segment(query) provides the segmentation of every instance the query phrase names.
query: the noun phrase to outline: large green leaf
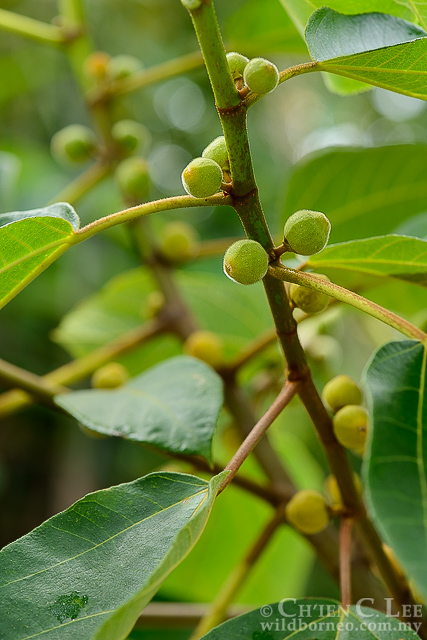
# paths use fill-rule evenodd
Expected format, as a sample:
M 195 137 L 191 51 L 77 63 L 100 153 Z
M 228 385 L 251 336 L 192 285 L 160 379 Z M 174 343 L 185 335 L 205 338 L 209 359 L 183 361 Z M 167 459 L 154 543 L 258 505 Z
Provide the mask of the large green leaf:
M 0 308 L 6 304 L 40 273 L 70 247 L 69 242 L 79 225 L 79 219 L 73 208 L 65 203 L 58 203 L 45 208 L 21 212 L 4 213 L 0 215 Z
M 317 269 L 331 268 L 364 273 L 381 276 L 388 276 L 415 283 L 427 287 L 427 242 L 418 238 L 396 235 L 389 235 L 360 240 L 356 240 L 329 246 L 318 254 L 310 257 L 308 265 Z
M 375 49 L 385 48 L 422 38 L 427 35 L 424 30 L 410 22 L 382 13 L 371 13 L 356 15 L 346 15 L 323 6 L 311 16 L 305 32 L 306 41 L 313 60 L 322 61 L 364 52 Z
M 305 34 L 312 58 L 317 61 L 319 69 L 347 77 L 418 98 L 427 99 L 427 40 L 425 31 L 411 23 L 395 17 L 380 13 L 373 13 L 350 16 L 339 13 L 324 6 L 314 13 L 309 20 Z
M 221 378 L 208 366 L 199 360 L 188 356 L 179 356 L 163 362 L 136 377 L 132 378 L 128 383 L 114 390 L 105 390 L 95 389 L 78 391 L 55 397 L 55 402 L 87 427 L 101 433 L 155 445 L 163 449 L 177 453 L 200 455 L 211 461 L 212 455 L 212 440 L 223 401 L 223 387 Z
M 369 401 L 372 423 L 369 450 L 365 471 L 368 505 L 375 522 L 385 541 L 391 545 L 407 574 L 413 578 L 422 596 L 427 598 L 427 445 L 426 349 L 424 345 L 416 341 L 405 340 L 401 342 L 391 342 L 378 349 L 369 365 L 366 374 L 366 387 L 369 394 Z
M 272 325 L 271 316 L 260 284 L 249 287 L 237 286 L 222 274 L 222 268 L 218 265 L 219 274 L 187 272 L 177 272 L 176 277 L 181 293 L 197 318 L 202 328 L 218 333 L 223 339 L 227 356 L 235 353 L 246 344 Z M 135 269 L 121 274 L 110 281 L 101 291 L 81 303 L 64 317 L 54 334 L 54 338 L 75 356 L 80 356 L 136 327 L 141 324 L 141 311 L 148 295 L 155 287 L 152 277 L 148 271 L 143 269 Z
M 403 636 L 407 640 L 418 640 L 416 633 L 399 620 L 387 616 L 381 612 L 358 605 L 342 609 L 338 601 L 323 599 L 306 598 L 299 600 L 292 599 L 262 606 L 258 609 L 232 619 L 215 628 L 201 638 L 208 640 L 247 640 L 251 638 L 259 640 L 281 640 L 291 636 L 297 640 L 311 640 L 315 639 L 328 640 L 350 639 L 365 640 L 401 640 Z
M 366 149 L 340 149 L 314 154 L 305 158 L 296 165 L 288 186 L 285 204 L 285 218 L 297 210 L 304 208 L 323 211 L 332 223 L 331 242 L 338 242 L 356 238 L 382 235 L 393 231 L 397 225 L 410 216 L 425 211 L 427 199 L 427 178 L 425 170 L 427 163 L 427 147 L 420 145 L 400 145 Z
M 121 640 L 129 633 L 141 610 L 150 600 L 168 574 L 189 552 L 203 531 L 211 510 L 221 476 L 217 476 L 209 482 L 186 474 L 158 472 L 132 482 L 90 494 L 62 513 L 55 516 L 27 535 L 6 547 L 0 553 L 0 637 L 10 640 L 40 639 L 47 640 Z

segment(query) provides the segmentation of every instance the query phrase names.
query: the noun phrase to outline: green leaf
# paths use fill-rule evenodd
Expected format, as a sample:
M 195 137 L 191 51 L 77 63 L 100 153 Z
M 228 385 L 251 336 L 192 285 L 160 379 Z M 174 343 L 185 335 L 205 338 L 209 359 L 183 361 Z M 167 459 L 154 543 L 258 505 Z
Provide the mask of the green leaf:
M 384 48 L 415 40 L 427 36 L 426 32 L 412 23 L 383 13 L 371 13 L 356 15 L 345 15 L 326 7 L 322 7 L 311 16 L 305 32 L 306 41 L 313 60 L 322 61 L 364 52 L 370 50 Z
M 201 327 L 219 334 L 224 341 L 226 356 L 230 356 L 236 353 L 246 344 L 272 325 L 271 316 L 263 294 L 262 285 L 257 284 L 250 287 L 238 286 L 223 275 L 221 267 L 217 266 L 221 273 L 216 274 L 189 272 L 176 272 L 176 279 L 183 297 L 195 315 Z M 65 316 L 53 335 L 54 339 L 65 347 L 76 357 L 83 355 L 141 324 L 141 312 L 148 294 L 154 290 L 154 283 L 148 271 L 143 269 L 135 269 L 123 273 L 113 279 L 99 292 L 81 303 Z
M 426 68 L 427 50 L 427 40 L 425 31 L 409 22 L 381 13 L 374 13 L 351 16 L 341 14 L 325 6 L 314 13 L 309 20 L 305 33 L 306 39 L 312 58 L 317 61 L 319 69 L 365 82 L 387 89 L 422 99 L 427 99 L 427 72 Z
M 303 40 L 278 0 L 265 0 L 261 3 L 257 0 L 250 0 L 229 17 L 225 31 L 226 39 L 230 43 L 229 48 L 249 56 L 264 55 L 269 52 L 305 52 L 306 48 Z
M 388 276 L 415 283 L 427 287 L 427 242 L 418 238 L 396 235 L 384 236 L 352 241 L 329 246 L 318 254 L 310 257 L 308 265 L 316 269 L 331 268 L 364 273 L 380 276 Z
M 375 12 L 380 12 L 389 14 L 414 21 L 417 17 L 415 13 L 415 4 L 422 6 L 424 0 L 406 0 L 302 0 L 281 0 L 282 4 L 299 29 L 301 33 L 303 33 L 311 15 L 318 9 L 325 6 L 345 14 L 359 14 Z
M 297 640 L 314 640 L 312 639 L 333 640 L 356 638 L 362 640 L 401 640 L 403 635 L 406 640 L 417 640 L 419 636 L 401 621 L 387 616 L 381 612 L 358 605 L 343 609 L 336 600 L 306 598 L 301 600 L 291 599 L 264 606 L 223 623 L 203 636 L 201 640 L 247 640 L 251 637 L 255 640 L 281 640 L 291 636 Z
M 351 239 L 382 235 L 393 231 L 400 222 L 411 216 L 424 211 L 427 198 L 427 179 L 425 168 L 427 161 L 427 147 L 420 145 L 399 145 L 386 147 L 363 149 L 340 149 L 314 154 L 305 158 L 296 165 L 288 186 L 285 204 L 285 219 L 297 210 L 305 208 L 324 212 L 332 223 L 331 242 L 339 242 Z
M 221 378 L 208 366 L 199 360 L 188 356 L 179 356 L 163 362 L 134 378 L 124 385 L 114 390 L 105 390 L 95 389 L 78 391 L 55 397 L 55 402 L 88 428 L 107 435 L 120 436 L 128 439 L 151 444 L 176 453 L 201 455 L 211 462 L 212 456 L 212 440 L 223 401 L 223 387 Z
M 384 540 L 393 548 L 407 575 L 413 578 L 421 595 L 427 598 L 427 479 L 426 475 L 427 451 L 425 444 L 427 433 L 426 351 L 424 344 L 416 341 L 390 342 L 379 348 L 372 358 L 365 375 L 372 422 L 369 449 L 365 471 L 368 506 L 375 523 Z
M 69 242 L 79 225 L 79 219 L 73 208 L 65 203 L 58 203 L 45 208 L 21 212 L 4 213 L 0 215 L 0 308 L 6 304 L 40 273 L 70 247 Z
M 222 474 L 208 482 L 186 474 L 160 472 L 151 474 L 135 481 L 90 494 L 62 513 L 55 516 L 27 535 L 6 547 L 0 553 L 0 637 L 15 640 L 38 638 L 46 640 L 121 640 L 127 636 L 144 606 L 148 603 L 165 578 L 190 551 L 203 531 L 212 507 Z

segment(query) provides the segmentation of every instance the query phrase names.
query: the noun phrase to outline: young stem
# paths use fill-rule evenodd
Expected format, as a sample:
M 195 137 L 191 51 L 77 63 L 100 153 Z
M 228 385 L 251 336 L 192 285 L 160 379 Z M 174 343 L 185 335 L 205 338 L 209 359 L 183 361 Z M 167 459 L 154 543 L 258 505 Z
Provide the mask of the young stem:
M 64 40 L 61 29 L 55 26 L 6 10 L 0 8 L 0 29 L 26 37 L 45 44 L 49 44 L 57 46 L 63 44 Z
M 341 597 L 341 603 L 344 609 L 351 604 L 351 545 L 352 539 L 351 535 L 353 522 L 350 518 L 342 518 L 340 525 L 340 534 L 339 538 L 340 554 L 340 575 Z
M 285 505 L 280 505 L 276 511 L 272 519 L 268 522 L 242 559 L 229 575 L 216 597 L 207 613 L 200 621 L 189 640 L 197 640 L 213 628 L 217 626 L 227 618 L 227 610 L 247 578 L 251 570 L 267 546 L 278 527 L 283 523 L 285 516 Z
M 277 417 L 292 399 L 297 391 L 298 383 L 287 381 L 282 390 L 273 403 L 252 429 L 224 470 L 229 470 L 230 472 L 219 487 L 218 494 L 224 490 L 232 480 L 241 466 Z
M 353 292 L 333 283 L 317 277 L 316 276 L 291 269 L 283 265 L 271 265 L 268 272 L 274 277 L 286 282 L 295 283 L 326 294 L 340 301 L 348 304 L 385 323 L 409 337 L 418 340 L 427 340 L 427 335 L 420 329 L 409 322 L 377 304 Z
M 191 196 L 176 196 L 141 204 L 101 218 L 87 225 L 76 232 L 70 240 L 70 244 L 77 244 L 91 237 L 104 230 L 125 222 L 129 222 L 157 212 L 185 208 L 206 206 L 231 205 L 232 201 L 230 197 L 219 194 L 203 199 L 195 198 Z

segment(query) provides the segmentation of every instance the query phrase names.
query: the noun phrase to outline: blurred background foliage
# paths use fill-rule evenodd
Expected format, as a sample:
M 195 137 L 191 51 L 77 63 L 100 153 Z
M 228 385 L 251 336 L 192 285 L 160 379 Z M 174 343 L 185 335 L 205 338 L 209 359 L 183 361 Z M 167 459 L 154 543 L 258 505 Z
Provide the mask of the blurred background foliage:
M 319 208 L 332 218 L 337 241 L 398 230 L 425 238 L 427 232 L 424 204 L 427 187 L 425 168 L 427 113 L 424 102 L 377 89 L 349 97 L 329 92 L 320 73 L 292 79 L 251 109 L 249 117 L 250 138 L 257 180 L 268 221 L 278 241 L 284 217 L 300 207 Z M 125 229 L 116 228 L 74 248 L 38 278 L 0 313 L 0 357 L 41 375 L 140 324 L 146 315 L 144 301 L 155 285 L 140 265 Z M 94 441 L 84 436 L 71 419 L 38 406 L 4 420 L 0 433 L 0 546 L 7 544 L 90 491 L 134 479 L 164 464 L 177 468 L 159 453 L 119 440 Z M 72 122 L 94 126 L 63 52 L 2 31 L 0 41 L 0 212 L 43 207 L 83 170 L 60 166 L 50 155 L 50 141 L 54 133 Z M 221 131 L 205 70 L 201 68 L 147 87 L 113 101 L 113 119 L 134 119 L 148 126 L 153 140 L 147 154 L 151 181 L 149 199 L 182 193 L 180 171 Z M 113 55 L 133 54 L 146 68 L 197 50 L 197 43 L 188 15 L 178 0 L 85 0 L 89 34 L 95 48 Z M 269 516 L 269 506 L 232 487 L 221 498 L 197 548 L 163 585 L 156 599 L 210 602 L 229 572 Z M 203 328 L 218 332 L 223 337 L 227 356 L 231 356 L 272 325 L 261 287 L 239 288 L 223 277 L 220 256 L 192 262 L 182 267 L 177 276 L 182 292 Z M 301 324 L 301 336 L 320 388 L 333 374 L 348 373 L 359 379 L 367 359 L 377 345 L 395 336 L 392 330 L 358 314 L 336 307 Z M 281 69 L 308 59 L 305 45 L 278 0 L 215 0 L 228 50 L 270 57 Z M 301 595 L 337 596 L 336 588 L 303 539 L 285 527 L 277 533 L 239 597 L 239 602 L 253 605 Z M 303 411 L 295 400 L 273 426 L 271 435 L 296 484 L 302 488 L 322 488 L 326 470 L 324 458 Z M 240 372 L 260 415 L 282 383 L 283 363 L 276 347 L 269 348 Z M 363 279 L 351 284 L 370 291 L 368 296 L 415 321 L 425 323 L 426 292 L 414 286 Z M 170 219 L 184 219 L 194 225 L 203 240 L 243 235 L 239 221 L 230 209 L 222 207 L 158 215 L 152 222 L 158 235 Z M 114 179 L 109 176 L 75 203 L 83 224 L 125 207 Z M 176 338 L 161 337 L 121 359 L 132 375 L 183 349 Z M 48 22 L 55 19 L 57 8 L 55 0 L 1 0 L 0 7 Z M 226 462 L 238 444 L 227 412 L 223 413 L 215 446 L 217 459 Z M 134 631 L 133 638 L 160 639 L 172 635 L 172 631 Z M 403 182 L 398 196 L 387 199 L 387 185 Z M 255 462 L 245 463 L 246 473 L 263 478 Z M 339 213 L 346 206 L 356 206 L 357 216 L 347 219 Z M 342 147 L 356 149 L 351 163 Z M 174 639 L 189 637 L 186 631 L 174 630 Z M 368 206 L 373 197 L 376 203 L 374 212 Z M 356 470 L 361 461 L 352 459 Z

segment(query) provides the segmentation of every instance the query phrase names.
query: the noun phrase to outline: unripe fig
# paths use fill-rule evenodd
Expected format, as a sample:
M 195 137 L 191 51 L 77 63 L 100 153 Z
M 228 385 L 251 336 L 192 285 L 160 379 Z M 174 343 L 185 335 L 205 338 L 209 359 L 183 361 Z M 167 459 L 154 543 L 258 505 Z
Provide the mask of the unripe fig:
M 180 221 L 176 221 L 170 223 L 164 227 L 159 243 L 159 248 L 162 254 L 171 262 L 179 262 L 191 259 L 197 255 L 199 248 L 199 236 L 195 229 L 188 223 Z
M 92 80 L 96 80 L 97 82 L 105 80 L 108 73 L 108 66 L 112 57 L 107 53 L 103 51 L 95 51 L 88 56 L 84 62 L 83 68 L 84 72 L 88 79 Z
M 163 308 L 165 304 L 165 296 L 161 292 L 156 290 L 152 292 L 148 295 L 145 303 L 142 310 L 142 315 L 150 319 L 155 318 Z
M 234 242 L 225 252 L 223 264 L 224 273 L 232 280 L 238 283 L 246 285 L 253 284 L 262 279 L 267 273 L 269 261 L 268 255 L 260 243 L 249 239 L 245 239 Z
M 288 243 L 290 250 L 298 254 L 310 256 L 319 252 L 325 247 L 328 241 L 331 227 L 329 220 L 323 213 L 317 211 L 303 210 L 299 210 L 289 217 L 284 226 L 284 240 Z
M 253 58 L 245 65 L 243 76 L 245 83 L 253 93 L 264 94 L 268 93 L 274 90 L 278 84 L 279 80 L 279 72 L 276 66 L 271 62 L 263 58 Z
M 313 314 L 318 313 L 326 309 L 330 301 L 330 297 L 324 293 L 311 289 L 307 287 L 294 284 L 290 284 L 289 295 L 295 306 L 308 314 Z M 322 279 L 329 280 L 327 276 L 323 274 L 311 274 Z
M 111 389 L 116 388 L 126 383 L 129 377 L 129 375 L 126 369 L 122 364 L 115 362 L 111 362 L 101 367 L 92 374 L 91 383 L 92 387 L 99 389 Z
M 218 367 L 224 362 L 223 343 L 220 337 L 212 332 L 199 330 L 191 334 L 184 344 L 184 349 L 187 354 L 202 360 L 213 367 Z
M 201 198 L 205 198 L 213 195 L 219 191 L 223 177 L 221 168 L 217 162 L 209 158 L 198 157 L 192 160 L 186 167 L 182 173 L 182 183 L 187 193 L 194 197 Z
M 123 79 L 141 70 L 144 67 L 139 59 L 130 55 L 117 55 L 110 59 L 107 70 L 109 77 L 114 80 Z
M 229 52 L 226 56 L 230 71 L 233 78 L 235 80 L 242 78 L 244 70 L 249 61 L 247 57 L 239 53 L 235 52 Z
M 348 375 L 338 375 L 329 381 L 324 387 L 322 393 L 322 398 L 332 411 L 334 413 L 346 405 L 357 405 L 361 404 L 363 397 L 362 391 L 358 384 Z
M 53 156 L 60 162 L 70 162 L 75 163 L 87 161 L 93 156 L 97 146 L 97 139 L 94 132 L 89 128 L 83 125 L 78 124 L 74 124 L 66 127 L 54 134 L 51 141 L 51 151 Z
M 333 424 L 334 432 L 338 441 L 345 447 L 351 449 L 359 449 L 364 446 L 366 440 L 368 424 L 368 413 L 365 408 L 358 405 L 346 405 L 337 412 L 333 419 Z
M 150 141 L 151 135 L 147 128 L 142 124 L 133 120 L 121 120 L 114 124 L 111 131 L 113 138 L 124 153 L 131 154 L 137 150 L 146 149 Z
M 324 489 L 326 494 L 330 501 L 332 508 L 342 508 L 343 504 L 341 495 L 335 475 L 329 475 L 325 480 L 324 485 Z M 363 490 L 361 479 L 359 475 L 355 472 L 353 472 L 353 478 L 355 486 L 359 496 L 362 496 Z
M 117 167 L 115 175 L 118 185 L 124 195 L 136 201 L 142 201 L 147 197 L 149 186 L 149 175 L 147 162 L 143 157 L 133 156 L 122 161 Z
M 329 522 L 330 516 L 325 498 L 320 492 L 313 490 L 303 490 L 296 493 L 291 499 L 287 505 L 285 510 L 287 521 L 303 533 L 308 534 L 315 534 L 325 529 Z
M 224 170 L 229 170 L 229 162 L 228 153 L 224 136 L 219 136 L 212 141 L 202 152 L 202 157 L 209 158 L 214 161 Z

